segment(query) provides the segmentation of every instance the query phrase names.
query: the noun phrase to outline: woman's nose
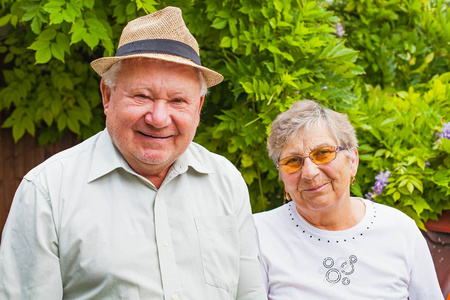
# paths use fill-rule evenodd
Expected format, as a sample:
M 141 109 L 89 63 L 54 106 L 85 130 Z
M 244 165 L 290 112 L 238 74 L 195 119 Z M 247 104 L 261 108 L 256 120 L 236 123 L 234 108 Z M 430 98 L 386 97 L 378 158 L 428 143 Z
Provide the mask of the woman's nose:
M 146 115 L 145 116 L 145 122 L 148 124 L 153 126 L 157 128 L 162 128 L 167 126 L 170 124 L 171 120 L 169 112 L 169 109 L 167 101 L 161 100 L 154 100 Z
M 318 173 L 319 175 L 319 166 L 312 162 L 312 160 L 308 157 L 306 157 L 303 162 L 303 165 L 300 171 L 303 178 L 308 180 L 313 179 Z

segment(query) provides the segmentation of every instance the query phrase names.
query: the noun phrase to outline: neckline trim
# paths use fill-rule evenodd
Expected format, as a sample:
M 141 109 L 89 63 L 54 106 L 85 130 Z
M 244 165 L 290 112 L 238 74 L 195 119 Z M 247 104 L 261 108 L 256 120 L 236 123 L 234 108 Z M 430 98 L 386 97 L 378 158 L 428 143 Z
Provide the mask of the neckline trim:
M 330 244 L 338 244 L 351 242 L 363 238 L 370 233 L 370 230 L 376 225 L 377 217 L 377 209 L 374 202 L 365 199 L 361 199 L 366 206 L 366 211 L 364 216 L 360 222 L 351 228 L 339 231 L 331 231 L 317 228 L 308 223 L 297 211 L 293 202 L 288 203 L 286 207 L 286 211 L 292 225 L 298 232 L 300 237 L 308 240 Z

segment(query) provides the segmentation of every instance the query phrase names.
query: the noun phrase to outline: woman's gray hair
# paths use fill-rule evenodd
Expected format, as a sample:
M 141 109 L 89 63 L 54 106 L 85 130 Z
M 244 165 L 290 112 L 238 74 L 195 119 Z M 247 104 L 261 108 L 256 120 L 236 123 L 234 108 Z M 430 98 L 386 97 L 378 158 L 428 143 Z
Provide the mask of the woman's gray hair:
M 317 102 L 309 100 L 296 101 L 287 111 L 279 114 L 272 124 L 267 146 L 269 157 L 273 160 L 275 164 L 279 161 L 282 150 L 290 140 L 296 137 L 297 133 L 301 130 L 308 131 L 315 128 L 327 128 L 332 137 L 336 140 L 338 146 L 344 146 L 350 148 L 358 147 L 358 142 L 354 128 L 349 121 L 347 115 L 339 113 L 324 107 Z M 344 151 L 350 159 L 355 155 L 350 151 Z
M 122 66 L 122 62 L 125 60 L 121 60 L 112 65 L 110 69 L 104 73 L 102 77 L 106 86 L 110 88 L 114 88 L 116 85 L 117 78 Z M 201 89 L 200 96 L 206 96 L 208 92 L 208 90 L 206 82 L 203 75 L 199 69 L 196 69 L 199 75 L 200 85 L 201 83 Z

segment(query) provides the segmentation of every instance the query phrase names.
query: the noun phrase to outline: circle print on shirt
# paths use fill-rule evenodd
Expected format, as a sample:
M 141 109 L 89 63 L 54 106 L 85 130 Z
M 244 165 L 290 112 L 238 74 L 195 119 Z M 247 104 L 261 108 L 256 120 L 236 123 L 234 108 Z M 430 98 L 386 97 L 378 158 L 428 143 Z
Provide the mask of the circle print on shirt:
M 335 284 L 340 282 L 344 285 L 350 285 L 350 280 L 347 276 L 353 274 L 355 270 L 355 265 L 357 261 L 357 257 L 354 255 L 350 255 L 348 259 L 341 257 L 335 260 L 330 257 L 326 257 L 323 261 L 323 266 L 325 269 L 325 281 L 329 284 Z

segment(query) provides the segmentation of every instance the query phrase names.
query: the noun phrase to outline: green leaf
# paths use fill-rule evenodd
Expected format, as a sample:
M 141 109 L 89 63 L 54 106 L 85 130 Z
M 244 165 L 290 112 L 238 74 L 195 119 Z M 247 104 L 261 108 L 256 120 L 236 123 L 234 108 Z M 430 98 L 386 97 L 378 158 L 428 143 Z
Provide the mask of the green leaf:
M 220 11 L 217 14 L 217 16 L 223 19 L 227 19 L 230 18 L 230 13 L 227 11 L 222 11 L 224 10 Z
M 100 41 L 98 37 L 92 34 L 88 33 L 86 33 L 83 37 L 83 41 L 92 49 L 99 44 L 99 40 Z
M 346 48 L 347 49 L 342 49 L 332 54 L 334 55 L 330 56 L 334 58 L 340 57 L 347 56 L 356 56 L 357 52 L 356 51 L 352 49 Z
M 47 41 L 40 40 L 36 40 L 28 47 L 29 49 L 37 51 L 38 50 L 44 49 L 49 47 L 50 43 Z
M 74 10 L 72 6 L 67 5 L 66 9 L 62 10 L 62 17 L 64 20 L 65 21 L 69 23 L 73 23 L 75 20 L 77 14 L 75 10 Z
M 47 48 L 41 48 L 36 51 L 35 55 L 35 59 L 37 64 L 44 64 L 50 61 L 52 54 L 50 47 L 45 47 Z
M 431 208 L 427 202 L 426 202 L 424 198 L 420 197 L 414 197 L 414 201 L 412 206 L 419 216 L 424 210 L 431 210 Z
M 14 126 L 15 124 L 15 120 L 11 115 L 10 118 L 9 116 L 1 126 L 3 128 L 9 128 Z
M 421 181 L 415 177 L 411 177 L 410 181 L 422 194 L 423 192 L 423 185 L 422 181 Z
M 34 33 L 38 35 L 41 31 L 42 23 L 39 18 L 34 18 L 32 21 L 30 26 L 33 32 Z
M 434 57 L 434 53 L 432 51 L 431 53 L 427 55 L 425 59 L 425 63 L 429 64 L 430 63 L 433 61 Z
M 127 15 L 133 15 L 136 11 L 136 7 L 134 2 L 130 2 L 126 5 L 126 9 L 125 11 Z
M 43 119 L 47 125 L 48 126 L 50 127 L 52 125 L 53 121 L 53 115 L 50 111 L 46 109 L 46 110 L 43 111 Z
M 250 170 L 244 170 L 246 171 L 242 172 L 242 175 L 247 184 L 251 185 L 256 177 L 257 179 L 257 173 L 252 169 L 248 169 Z
M 56 41 L 59 46 L 67 53 L 71 52 L 70 51 L 70 49 L 69 42 L 70 44 L 69 38 L 66 34 L 60 33 L 58 33 L 56 37 Z
M 238 40 L 235 36 L 232 40 L 232 49 L 235 50 L 237 49 L 239 45 L 238 42 Z
M 407 187 L 408 191 L 412 194 L 414 190 L 414 185 L 410 182 L 412 181 L 408 181 L 407 183 Z
M 253 165 L 253 161 L 251 156 L 245 153 L 242 155 L 241 162 L 242 166 L 245 168 L 249 167 Z
M 37 11 L 35 10 L 31 11 L 29 11 L 25 13 L 22 17 L 21 21 L 24 22 L 30 21 L 31 20 L 35 18 L 37 14 Z
M 50 109 L 51 111 L 54 116 L 60 115 L 59 114 L 59 113 L 62 109 L 62 105 L 60 101 L 56 100 L 54 100 L 51 102 Z
M 389 124 L 393 123 L 397 121 L 397 119 L 395 116 L 394 118 L 390 118 L 386 119 L 379 125 L 384 126 L 385 126 Z
M 221 41 L 220 43 L 220 47 L 224 48 L 228 48 L 231 47 L 231 38 L 228 36 L 224 36 Z
M 72 24 L 72 27 L 70 31 L 72 34 L 71 39 L 71 43 L 74 44 L 79 42 L 82 41 L 87 32 L 86 28 L 84 26 L 84 20 L 78 19 L 80 20 L 78 20 Z
M 64 50 L 62 46 L 60 44 L 56 43 L 52 43 L 51 46 L 51 52 L 53 56 L 59 60 L 63 61 L 64 63 Z
M 16 15 L 12 15 L 10 22 L 10 24 L 14 26 L 15 27 L 16 27 L 18 22 L 19 22 L 19 17 Z
M 89 32 L 93 34 L 98 36 L 100 38 L 105 36 L 106 34 L 106 30 L 102 23 L 96 19 L 92 18 L 88 18 L 87 20 L 86 18 L 86 26 L 87 24 L 89 28 Z
M 45 8 L 60 8 L 65 5 L 67 4 L 66 0 L 51 0 L 51 1 L 45 4 L 44 7 Z
M 25 127 L 23 123 L 24 122 L 19 122 L 15 123 L 12 129 L 12 132 L 14 140 L 16 143 L 25 133 Z
M 56 31 L 54 29 L 50 28 L 41 32 L 38 38 L 38 40 L 47 41 L 49 41 L 54 39 L 56 35 Z
M 35 134 L 35 125 L 32 119 L 27 115 L 25 115 L 22 119 L 23 125 L 26 130 L 30 135 L 34 136 Z
M 90 9 L 92 9 L 94 7 L 95 1 L 96 0 L 84 0 L 84 6 Z
M 67 118 L 67 127 L 73 132 L 77 134 L 80 134 L 80 125 L 78 121 L 72 118 Z
M 66 128 L 67 122 L 67 115 L 63 113 L 57 117 L 57 125 L 58 131 L 62 131 Z
M 8 14 L 0 18 L 0 27 L 2 27 L 8 24 L 11 19 L 11 14 Z
M 252 83 L 248 82 L 244 82 L 246 83 L 241 83 L 246 93 L 250 94 L 254 93 L 254 91 Z
M 56 11 L 50 13 L 50 24 L 59 24 L 63 22 L 64 21 L 64 17 L 61 11 L 56 12 Z
M 216 18 L 213 22 L 211 26 L 214 28 L 218 29 L 222 29 L 226 27 L 227 23 L 227 20 L 226 19 Z

